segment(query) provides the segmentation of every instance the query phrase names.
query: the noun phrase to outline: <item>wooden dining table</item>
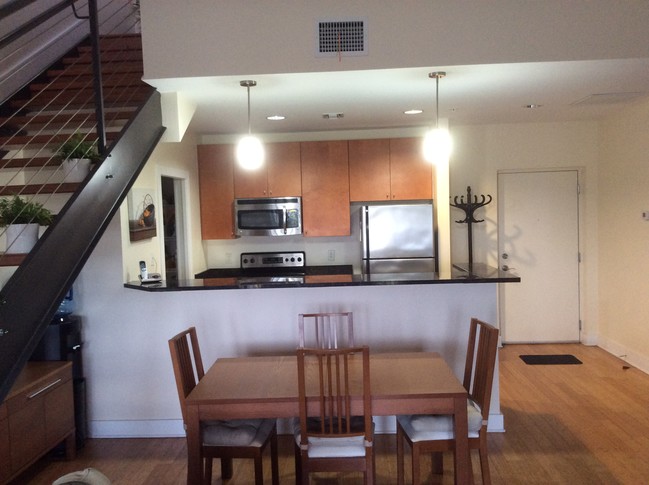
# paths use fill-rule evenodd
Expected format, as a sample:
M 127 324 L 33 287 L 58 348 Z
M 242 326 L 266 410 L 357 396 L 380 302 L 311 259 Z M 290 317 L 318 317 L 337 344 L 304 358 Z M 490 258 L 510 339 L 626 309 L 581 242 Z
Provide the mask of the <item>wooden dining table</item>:
M 186 398 L 187 421 L 186 426 L 188 454 L 187 484 L 200 485 L 202 471 L 200 422 L 205 420 L 259 418 L 291 418 L 299 415 L 298 400 L 297 360 L 295 355 L 285 356 L 218 358 L 198 384 Z M 370 364 L 372 407 L 372 416 L 389 416 L 403 414 L 448 414 L 454 416 L 455 444 L 455 484 L 469 484 L 472 480 L 468 442 L 467 413 L 467 392 L 439 353 L 425 352 L 406 352 L 402 353 L 370 353 Z

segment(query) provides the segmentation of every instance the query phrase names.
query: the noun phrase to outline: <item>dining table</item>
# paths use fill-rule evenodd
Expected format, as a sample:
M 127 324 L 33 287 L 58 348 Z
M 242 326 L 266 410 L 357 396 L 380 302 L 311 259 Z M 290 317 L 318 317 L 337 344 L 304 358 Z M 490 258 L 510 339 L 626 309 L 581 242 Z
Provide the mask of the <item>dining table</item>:
M 186 430 L 188 454 L 187 485 L 200 485 L 202 474 L 200 421 L 257 418 L 290 418 L 299 416 L 297 364 L 296 355 L 280 355 L 225 358 L 218 358 L 186 398 Z M 455 436 L 454 467 L 456 484 L 467 484 L 472 482 L 468 441 L 467 410 L 467 391 L 440 354 L 433 352 L 370 353 L 370 378 L 372 402 L 372 416 L 390 416 L 404 414 L 442 414 L 453 415 Z

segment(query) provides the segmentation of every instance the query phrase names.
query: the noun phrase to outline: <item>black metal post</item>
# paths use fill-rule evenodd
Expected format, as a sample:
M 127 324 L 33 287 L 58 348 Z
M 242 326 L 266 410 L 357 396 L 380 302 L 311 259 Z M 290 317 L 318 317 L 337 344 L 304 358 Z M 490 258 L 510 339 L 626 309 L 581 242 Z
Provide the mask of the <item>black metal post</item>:
M 88 4 L 89 10 L 89 18 L 92 47 L 92 52 L 93 80 L 95 99 L 95 110 L 97 125 L 97 148 L 99 155 L 103 157 L 106 153 L 106 138 L 104 114 L 103 85 L 102 81 L 101 66 L 98 17 L 97 0 L 89 0 Z

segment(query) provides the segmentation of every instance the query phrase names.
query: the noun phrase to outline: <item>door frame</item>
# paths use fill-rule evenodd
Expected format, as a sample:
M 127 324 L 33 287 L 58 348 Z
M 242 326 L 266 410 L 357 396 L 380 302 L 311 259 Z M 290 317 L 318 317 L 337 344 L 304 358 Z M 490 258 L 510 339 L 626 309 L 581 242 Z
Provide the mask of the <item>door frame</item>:
M 176 212 L 176 226 L 178 250 L 177 254 L 178 274 L 178 279 L 185 279 L 193 277 L 189 274 L 192 267 L 192 247 L 190 238 L 191 232 L 191 220 L 188 213 L 190 207 L 189 182 L 189 173 L 184 170 L 177 169 L 170 167 L 163 167 L 157 166 L 155 175 L 158 193 L 162 195 L 162 177 L 165 177 L 174 179 L 174 189 L 176 192 L 176 207 L 181 210 Z M 160 237 L 161 272 L 163 275 L 166 271 L 165 263 L 164 232 L 162 232 L 162 237 Z
M 497 245 L 496 264 L 499 269 L 501 266 L 501 258 L 500 223 L 503 219 L 502 213 L 503 209 L 502 202 L 499 191 L 501 174 L 532 173 L 557 172 L 577 172 L 577 183 L 578 187 L 577 198 L 577 239 L 579 259 L 578 266 L 577 291 L 578 292 L 579 342 L 582 342 L 584 334 L 583 312 L 585 307 L 584 285 L 582 283 L 584 280 L 584 267 L 583 263 L 585 258 L 584 247 L 585 222 L 583 202 L 583 182 L 585 179 L 585 168 L 581 166 L 568 166 L 564 167 L 550 167 L 500 169 L 496 171 L 497 203 L 497 211 L 498 229 L 496 234 L 497 238 Z M 500 332 L 499 338 L 502 345 L 502 335 L 506 325 L 504 302 L 501 295 L 504 290 L 503 284 L 517 284 L 515 283 L 498 283 L 497 298 L 498 316 Z

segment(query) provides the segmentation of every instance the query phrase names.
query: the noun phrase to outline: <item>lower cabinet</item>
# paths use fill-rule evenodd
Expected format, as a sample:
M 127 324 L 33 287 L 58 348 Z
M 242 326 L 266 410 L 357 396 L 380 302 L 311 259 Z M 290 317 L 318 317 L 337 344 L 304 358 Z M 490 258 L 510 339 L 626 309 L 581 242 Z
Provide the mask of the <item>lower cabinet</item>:
M 3 418 L 0 410 L 0 483 L 5 483 L 8 478 L 16 476 L 58 444 L 65 440 L 66 444 L 66 455 L 70 460 L 75 454 L 75 434 L 72 362 L 49 361 L 47 362 L 28 362 L 2 405 L 5 409 L 7 418 Z

